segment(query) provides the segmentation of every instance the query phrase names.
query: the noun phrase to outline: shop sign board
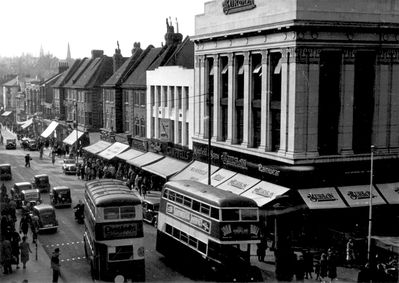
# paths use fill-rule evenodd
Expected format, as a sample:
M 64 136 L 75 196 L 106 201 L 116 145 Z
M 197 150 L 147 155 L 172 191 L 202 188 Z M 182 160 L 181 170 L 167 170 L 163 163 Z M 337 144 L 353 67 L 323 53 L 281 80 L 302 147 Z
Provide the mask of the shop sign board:
M 223 11 L 226 15 L 230 14 L 244 11 L 253 9 L 256 7 L 255 2 L 255 0 L 224 0 L 222 6 L 223 4 Z
M 189 149 L 173 143 L 168 142 L 164 142 L 156 139 L 152 139 L 148 141 L 148 151 L 160 154 L 167 156 L 187 162 L 193 161 L 192 160 L 193 156 L 193 152 Z

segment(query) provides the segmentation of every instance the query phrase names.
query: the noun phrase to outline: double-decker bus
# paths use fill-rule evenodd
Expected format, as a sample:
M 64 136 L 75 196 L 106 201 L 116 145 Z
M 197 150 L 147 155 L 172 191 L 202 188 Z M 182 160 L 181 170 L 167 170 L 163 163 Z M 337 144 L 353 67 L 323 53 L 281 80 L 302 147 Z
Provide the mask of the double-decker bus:
M 94 180 L 86 183 L 84 195 L 85 211 L 85 223 L 84 242 L 86 257 L 90 265 L 92 278 L 107 281 L 113 281 L 117 275 L 122 275 L 126 280 L 141 281 L 145 280 L 144 240 L 143 235 L 143 218 L 141 200 L 134 192 L 130 191 L 127 186 L 121 183 L 110 180 Z
M 159 210 L 157 231 L 156 250 L 165 256 L 184 263 L 189 258 L 191 262 L 195 262 L 196 269 L 203 274 L 210 274 L 222 281 L 256 281 L 261 280 L 260 270 L 250 264 L 250 255 L 251 245 L 260 243 L 259 213 L 257 204 L 252 200 L 217 188 L 194 181 L 170 181 L 165 184 L 162 193 Z

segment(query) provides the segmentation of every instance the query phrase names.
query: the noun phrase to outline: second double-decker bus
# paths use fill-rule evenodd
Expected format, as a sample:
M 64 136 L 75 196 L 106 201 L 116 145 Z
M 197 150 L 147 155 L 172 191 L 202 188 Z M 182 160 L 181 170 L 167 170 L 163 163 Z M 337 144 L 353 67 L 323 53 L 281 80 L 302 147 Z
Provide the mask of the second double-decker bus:
M 139 281 L 145 281 L 144 237 L 143 236 L 143 221 L 141 200 L 123 184 L 106 180 L 88 181 L 85 186 L 84 198 L 85 210 L 85 223 L 84 242 L 86 257 L 90 265 L 92 278 L 107 281 L 113 281 L 117 275 L 122 275 L 126 280 Z
M 159 210 L 157 231 L 156 250 L 167 257 L 183 262 L 188 258 L 202 274 L 212 274 L 220 281 L 256 281 L 261 280 L 260 270 L 250 264 L 250 255 L 251 245 L 260 242 L 259 214 L 258 207 L 255 201 L 212 186 L 207 185 L 194 181 L 170 181 L 165 184 L 162 193 Z

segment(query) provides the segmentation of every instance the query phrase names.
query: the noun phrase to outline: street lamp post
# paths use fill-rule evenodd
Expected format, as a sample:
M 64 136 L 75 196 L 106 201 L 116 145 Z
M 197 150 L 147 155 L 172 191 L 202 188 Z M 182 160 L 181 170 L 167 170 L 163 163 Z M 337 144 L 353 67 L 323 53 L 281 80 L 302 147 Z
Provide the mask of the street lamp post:
M 373 167 L 374 149 L 374 145 L 371 145 L 371 156 L 370 177 L 369 196 L 369 210 L 368 229 L 368 241 L 367 256 L 367 260 L 370 265 L 371 257 L 371 242 L 372 222 L 372 200 L 373 196 L 372 192 L 373 184 Z
M 76 139 L 76 167 L 78 163 L 78 111 L 77 113 L 78 109 L 78 105 L 76 100 L 74 103 L 75 109 L 75 123 Z

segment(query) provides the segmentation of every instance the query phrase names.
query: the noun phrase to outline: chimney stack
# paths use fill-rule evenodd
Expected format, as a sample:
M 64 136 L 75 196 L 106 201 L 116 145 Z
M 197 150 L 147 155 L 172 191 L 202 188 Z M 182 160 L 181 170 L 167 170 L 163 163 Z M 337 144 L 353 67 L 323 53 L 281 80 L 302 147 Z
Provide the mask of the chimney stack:
M 104 51 L 102 50 L 93 50 L 91 51 L 92 59 L 98 58 L 104 55 Z
M 121 51 L 119 47 L 119 41 L 117 41 L 117 49 L 115 49 L 115 54 L 113 56 L 113 72 L 115 73 L 120 67 L 123 63 L 123 56 L 121 55 Z
M 68 63 L 67 61 L 59 61 L 58 72 L 59 73 L 61 73 L 65 71 L 69 68 Z

